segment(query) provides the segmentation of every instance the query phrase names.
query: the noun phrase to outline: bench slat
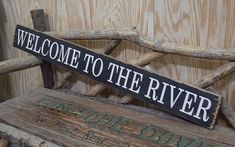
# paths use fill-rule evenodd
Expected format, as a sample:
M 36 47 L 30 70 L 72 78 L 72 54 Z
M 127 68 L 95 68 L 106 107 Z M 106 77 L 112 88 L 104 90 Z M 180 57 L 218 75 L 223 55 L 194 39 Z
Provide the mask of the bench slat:
M 29 93 L 29 94 L 15 98 L 0 104 L 0 121 L 5 124 L 18 128 L 23 131 L 42 138 L 46 140 L 62 146 L 121 146 L 125 147 L 132 146 L 155 146 L 166 145 L 170 146 L 191 145 L 198 146 L 202 145 L 233 146 L 235 143 L 235 135 L 234 131 L 222 128 L 217 128 L 213 130 L 206 129 L 192 124 L 179 119 L 175 119 L 168 117 L 163 117 L 150 113 L 143 112 L 125 107 L 98 101 L 82 96 L 79 97 L 66 94 L 57 91 L 45 89 L 40 89 Z M 4 129 L 3 131 L 0 126 L 0 135 L 4 134 Z

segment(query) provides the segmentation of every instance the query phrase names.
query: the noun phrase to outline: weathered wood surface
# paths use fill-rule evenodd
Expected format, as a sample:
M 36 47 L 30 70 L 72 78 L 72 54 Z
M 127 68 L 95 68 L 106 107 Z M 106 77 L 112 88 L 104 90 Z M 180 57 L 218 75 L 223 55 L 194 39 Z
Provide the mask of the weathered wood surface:
M 57 81 L 53 87 L 53 89 L 55 89 L 62 88 L 66 82 L 67 82 L 70 77 L 71 79 L 72 73 L 73 72 L 69 71 L 67 72 L 66 72 L 64 76 L 62 78 Z M 104 50 L 104 54 L 109 55 L 121 42 L 121 40 L 113 40 L 106 46 L 105 46 L 103 50 Z
M 235 59 L 235 48 L 228 49 L 210 48 L 205 48 L 201 47 L 193 46 L 182 45 L 174 43 L 162 42 L 163 38 L 158 40 L 153 40 L 144 36 L 137 32 L 136 32 L 128 30 L 126 31 L 99 31 L 81 32 L 77 32 L 73 31 L 69 32 L 46 32 L 47 34 L 68 40 L 73 40 L 77 39 L 82 40 L 88 40 L 97 39 L 95 40 L 104 39 L 121 39 L 130 41 L 135 43 L 139 45 L 159 52 L 164 53 L 176 54 L 181 55 L 193 57 L 204 58 L 213 59 L 226 60 L 230 60 L 234 61 Z
M 0 138 L 0 146 L 3 147 L 9 147 L 9 142 L 6 140 L 2 138 Z
M 30 57 L 26 57 L 20 58 L 12 59 L 0 62 L 0 75 L 2 74 L 9 73 L 25 69 L 40 65 L 44 62 L 40 59 L 33 56 L 28 56 Z
M 130 64 L 142 67 L 143 66 L 144 66 L 161 57 L 165 55 L 166 54 L 158 53 L 153 51 L 149 51 L 151 52 L 146 53 L 139 58 L 131 60 L 128 64 Z M 97 84 L 94 86 L 85 93 L 84 95 L 91 96 L 96 96 L 100 93 L 106 89 L 105 85 L 99 84 Z
M 209 74 L 194 82 L 193 85 L 200 88 L 206 88 L 210 86 L 212 84 L 221 79 L 229 74 L 234 71 L 235 65 L 235 63 L 233 62 L 229 62 L 225 64 Z M 223 114 L 225 115 L 225 117 L 233 128 L 235 129 L 235 111 L 233 110 L 231 105 L 223 98 L 221 99 L 223 100 L 221 109 Z M 122 96 L 124 97 L 120 98 L 119 103 L 128 103 L 135 99 L 134 98 L 127 96 Z M 94 87 L 96 91 L 96 94 L 102 92 L 105 88 L 105 87 L 102 89 L 97 89 L 98 85 L 95 86 L 97 87 Z M 213 92 L 217 93 L 215 89 L 213 89 Z
M 233 72 L 234 72 L 235 68 L 235 62 L 230 62 L 226 63 L 212 72 L 205 76 L 204 76 L 200 79 L 194 82 L 193 85 L 197 86 L 195 87 L 205 88 L 211 85 L 217 81 L 223 78 Z
M 44 60 L 66 68 L 76 72 L 80 73 L 97 81 L 103 83 L 124 93 L 127 93 L 132 96 L 149 103 L 154 104 L 158 108 L 207 128 L 213 129 L 220 105 L 221 101 L 220 96 L 194 86 L 187 85 L 181 82 L 173 80 L 162 75 L 144 70 L 133 65 L 127 64 L 110 57 L 93 52 L 91 49 L 80 46 L 61 39 L 56 38 L 23 26 L 17 24 L 16 28 L 15 37 L 13 46 L 17 47 L 17 48 L 32 54 Z M 39 51 L 28 49 L 28 42 L 22 40 L 22 35 L 26 35 L 25 40 L 30 40 L 32 35 L 39 39 L 33 42 L 31 47 Z M 180 91 L 175 101 L 173 103 L 174 92 L 174 88 L 177 88 L 177 91 Z M 45 48 L 44 43 L 49 40 L 54 43 Z M 186 106 L 192 101 L 187 99 L 193 94 L 194 100 L 190 106 Z M 53 49 L 54 44 L 57 44 L 57 50 Z M 178 100 L 179 99 L 184 99 L 184 101 Z M 60 51 L 59 45 L 62 47 Z M 171 99 L 168 98 L 170 94 Z M 63 59 L 61 58 L 64 53 Z
M 227 63 L 226 63 L 214 71 L 198 80 L 193 83 L 196 87 L 205 88 L 209 86 L 219 80 L 223 78 L 235 70 L 235 63 L 233 62 L 229 62 Z M 145 54 L 139 58 L 137 59 L 132 60 L 129 64 L 131 64 L 136 65 L 141 67 L 151 63 L 152 62 L 158 58 L 162 57 L 163 56 L 167 54 L 156 53 L 158 52 L 151 51 L 151 52 Z M 95 96 L 100 93 L 104 90 L 106 89 L 104 85 L 98 84 L 97 84 L 85 93 L 85 95 L 90 96 Z M 125 103 L 124 101 L 121 103 Z
M 74 146 L 120 146 L 124 147 L 135 146 L 160 146 L 164 145 L 169 146 L 207 146 L 211 145 L 218 146 L 233 146 L 235 143 L 235 132 L 228 129 L 218 128 L 211 130 L 205 129 L 179 119 L 163 118 L 154 114 L 136 111 L 124 107 L 97 101 L 82 96 L 76 97 L 59 92 L 46 89 L 40 89 L 29 94 L 15 98 L 0 104 L 0 120 L 2 123 L 10 125 L 26 132 L 27 133 L 40 137 L 59 145 Z M 0 127 L 1 136 L 7 130 Z
M 15 145 L 16 146 L 18 145 L 22 146 L 39 147 L 58 147 L 60 146 L 44 139 L 34 135 L 21 130 L 10 125 L 0 122 L 0 133 L 2 137 L 6 137 L 11 142 L 9 143 L 8 141 L 4 140 L 1 139 L 0 146 L 3 147 L 9 147 L 9 145 L 10 143 Z M 4 145 L 6 146 L 3 146 Z
M 0 28 L 2 52 L 0 53 L 7 59 L 17 58 L 27 56 L 27 54 L 17 50 L 12 47 L 12 42 L 15 25 L 20 24 L 32 27 L 32 20 L 30 15 L 30 10 L 37 9 L 44 9 L 48 16 L 50 30 L 57 31 L 67 31 L 116 30 L 130 29 L 135 26 L 137 31 L 145 35 L 154 40 L 158 40 L 157 36 L 165 38 L 167 42 L 210 48 L 235 48 L 235 44 L 234 40 L 235 36 L 234 21 L 235 11 L 235 0 L 198 1 L 192 0 L 177 0 L 173 1 L 169 0 L 98 0 L 88 1 L 80 0 L 75 1 L 65 0 L 61 1 L 35 0 L 4 0 L 0 2 L 1 11 L 0 18 Z M 166 55 L 158 61 L 153 63 L 149 66 L 152 70 L 181 81 L 187 83 L 191 83 L 195 81 L 221 65 L 221 62 L 191 58 L 173 55 Z M 6 97 L 14 97 L 22 94 L 29 90 L 43 85 L 39 68 L 35 67 L 27 70 L 10 74 L 8 79 L 1 83 L 6 83 L 11 90 Z M 146 49 L 125 41 L 111 54 L 124 62 L 140 56 L 146 52 Z M 235 100 L 233 97 L 235 94 L 235 74 L 232 74 L 224 79 L 214 84 L 216 88 L 226 99 L 235 109 Z M 84 93 L 96 83 L 80 75 L 78 76 L 73 76 L 66 86 L 67 88 Z M 93 49 L 98 52 L 102 52 L 100 49 L 107 43 L 103 41 L 79 41 L 78 43 Z M 63 76 L 63 71 L 59 70 L 56 72 L 56 78 L 59 79 Z
M 30 11 L 33 23 L 34 30 L 35 29 L 41 31 L 41 32 L 48 31 L 48 22 L 47 18 L 44 13 L 44 10 L 42 9 L 36 9 L 31 11 Z M 43 79 L 44 87 L 52 89 L 54 84 L 54 80 L 53 76 L 52 67 L 51 63 L 44 61 L 42 65 L 41 66 L 41 70 Z

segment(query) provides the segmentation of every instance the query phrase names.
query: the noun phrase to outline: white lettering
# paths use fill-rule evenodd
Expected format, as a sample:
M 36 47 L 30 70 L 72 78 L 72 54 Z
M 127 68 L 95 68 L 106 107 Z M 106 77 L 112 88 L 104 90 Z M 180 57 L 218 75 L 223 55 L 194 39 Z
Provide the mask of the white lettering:
M 143 74 L 133 71 L 134 74 L 133 77 L 131 85 L 132 86 L 128 89 L 131 91 L 137 93 L 139 93 L 139 91 L 141 87 L 139 86 L 139 82 L 142 81 L 143 75 Z
M 20 46 L 23 46 L 25 39 L 28 33 L 29 32 L 26 32 L 22 30 L 18 29 L 18 36 L 17 34 L 18 38 L 17 42 L 18 46 L 20 43 Z
M 45 39 L 43 42 L 41 47 L 42 49 L 41 48 L 42 52 L 41 50 L 43 56 L 47 56 L 49 51 L 47 49 L 47 52 L 45 54 L 44 49 L 45 49 L 44 46 L 47 41 L 48 47 L 50 46 L 50 40 L 49 39 Z
M 164 86 L 163 87 L 160 98 L 158 101 L 159 103 L 164 104 L 163 99 L 166 91 L 166 87 L 170 85 L 169 84 L 164 82 L 162 82 Z
M 202 109 L 203 111 L 203 120 L 204 122 L 208 121 L 209 117 L 207 117 L 207 110 L 211 108 L 211 101 L 207 98 L 200 96 L 199 97 L 201 98 L 198 108 L 196 115 L 192 115 L 195 117 L 199 119 L 201 119 L 199 116 L 201 112 Z M 208 103 L 206 107 L 203 107 L 204 100 L 205 101 L 209 102 Z
M 116 70 L 116 74 L 118 71 L 118 67 L 120 67 L 116 64 L 112 63 L 110 63 L 108 69 L 108 71 L 111 67 L 111 72 L 108 80 L 107 81 L 111 83 L 113 83 L 112 79 L 113 77 L 114 70 Z
M 121 66 L 120 65 L 120 69 L 117 83 L 115 83 L 116 85 L 121 86 L 120 84 L 122 78 L 124 81 L 124 85 L 123 83 L 122 87 L 126 89 L 128 88 L 126 87 L 129 76 L 131 70 L 130 69 L 126 69 L 127 71 L 126 75 L 123 75 L 123 71 L 125 68 Z
M 152 98 L 154 101 L 157 100 L 158 97 L 156 95 L 156 91 L 159 87 L 159 85 L 160 85 L 158 80 L 150 77 L 148 78 L 151 80 L 149 85 L 147 94 L 145 95 L 144 96 L 150 99 Z M 151 97 L 150 96 L 152 90 L 152 94 L 153 93 Z M 155 82 L 155 87 L 154 85 Z
M 84 58 L 85 61 L 87 58 L 86 66 L 84 70 L 83 71 L 87 73 L 88 73 L 88 67 L 90 64 L 90 62 L 93 63 L 94 58 L 95 57 L 89 54 L 86 54 Z
M 57 60 L 59 62 L 61 62 L 67 65 L 68 65 L 69 54 L 72 48 L 70 47 L 69 46 L 66 52 L 64 50 L 64 45 L 60 44 L 61 47 L 60 50 L 59 56 Z
M 37 35 L 36 34 L 36 39 L 33 51 L 37 53 L 40 53 L 41 48 L 38 48 L 40 50 L 37 50 L 37 47 L 38 39 L 41 37 Z
M 59 50 L 59 46 L 57 42 L 53 42 L 51 45 L 49 53 L 49 55 L 51 59 L 55 59 L 57 57 Z M 52 47 L 56 46 L 55 47 L 55 48 Z M 52 50 L 55 49 L 55 51 Z M 54 53 L 54 57 L 53 55 Z
M 79 63 L 78 60 L 79 57 L 80 59 L 80 51 L 76 50 L 73 49 L 73 52 L 71 62 L 69 66 L 74 67 L 72 68 L 77 68 Z
M 101 58 L 97 58 L 94 62 L 94 64 L 92 66 L 92 72 L 95 77 L 97 77 L 102 73 L 103 69 L 103 62 Z M 99 70 L 97 74 L 95 72 L 95 67 L 97 67 L 97 63 L 99 60 L 100 66 Z
M 186 94 L 182 108 L 181 110 L 180 108 L 180 111 L 186 114 L 191 115 L 192 115 L 194 108 L 191 108 L 192 101 L 196 102 L 197 95 L 194 93 L 188 91 L 186 91 L 185 90 Z M 191 109 L 192 110 L 188 112 L 187 113 L 185 109 L 186 109 L 187 106 L 187 109 Z M 190 95 L 194 97 L 191 97 L 191 98 L 189 101 Z
M 171 89 L 171 96 L 170 103 L 171 109 L 173 107 L 181 94 L 184 90 L 180 88 L 177 88 L 180 90 L 177 96 L 176 97 L 175 99 L 174 96 L 174 90 L 176 87 L 172 85 L 170 85 Z
M 28 33 L 28 39 L 26 47 L 27 49 L 32 50 L 33 48 L 32 41 L 34 40 L 35 36 L 34 34 L 30 33 Z

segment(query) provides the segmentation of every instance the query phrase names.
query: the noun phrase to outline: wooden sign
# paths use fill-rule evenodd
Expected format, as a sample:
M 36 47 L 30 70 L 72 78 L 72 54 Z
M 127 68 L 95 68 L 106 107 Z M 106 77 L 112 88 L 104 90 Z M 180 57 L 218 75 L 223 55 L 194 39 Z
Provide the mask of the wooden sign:
M 140 107 L 127 107 L 114 105 L 109 102 L 93 100 L 88 97 L 78 96 L 74 96 L 43 88 L 38 90 L 33 91 L 26 95 L 15 98 L 0 104 L 0 122 L 14 127 L 27 132 L 32 135 L 38 136 L 46 140 L 62 146 L 76 146 L 89 147 L 93 146 L 132 147 L 146 147 L 159 146 L 182 147 L 232 147 L 235 143 L 235 134 L 233 130 L 226 129 L 218 127 L 218 128 L 211 130 L 197 126 L 171 116 L 160 115 L 158 111 Z M 6 136 L 9 132 L 9 130 L 1 130 L 0 126 L 0 135 Z M 16 139 L 9 135 L 8 137 L 16 143 Z M 28 140 L 18 140 L 24 143 L 28 143 Z M 43 146 L 47 146 L 44 142 Z
M 84 47 L 68 42 L 22 26 L 18 25 L 15 31 L 14 46 L 36 56 L 52 63 L 57 64 L 80 73 L 119 90 L 125 93 L 158 106 L 158 108 L 205 127 L 212 129 L 220 106 L 221 100 L 219 96 L 201 89 L 196 88 L 173 80 L 158 74 L 149 72 L 135 66 L 123 63 L 108 56 L 96 53 Z

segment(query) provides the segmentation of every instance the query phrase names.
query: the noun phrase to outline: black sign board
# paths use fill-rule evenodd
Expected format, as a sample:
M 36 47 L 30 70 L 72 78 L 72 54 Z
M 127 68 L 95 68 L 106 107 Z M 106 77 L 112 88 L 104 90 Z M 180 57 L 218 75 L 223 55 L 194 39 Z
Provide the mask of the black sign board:
M 28 28 L 18 25 L 16 26 L 14 41 L 13 45 L 18 48 L 34 55 L 42 59 L 62 66 L 85 75 L 98 81 L 108 85 L 132 96 L 156 105 L 158 108 L 197 124 L 211 129 L 213 128 L 220 104 L 221 100 L 219 96 L 201 89 L 195 88 L 195 87 L 178 82 L 158 74 L 149 72 L 132 65 L 126 64 L 108 56 L 96 53 L 87 48 L 62 40 Z

